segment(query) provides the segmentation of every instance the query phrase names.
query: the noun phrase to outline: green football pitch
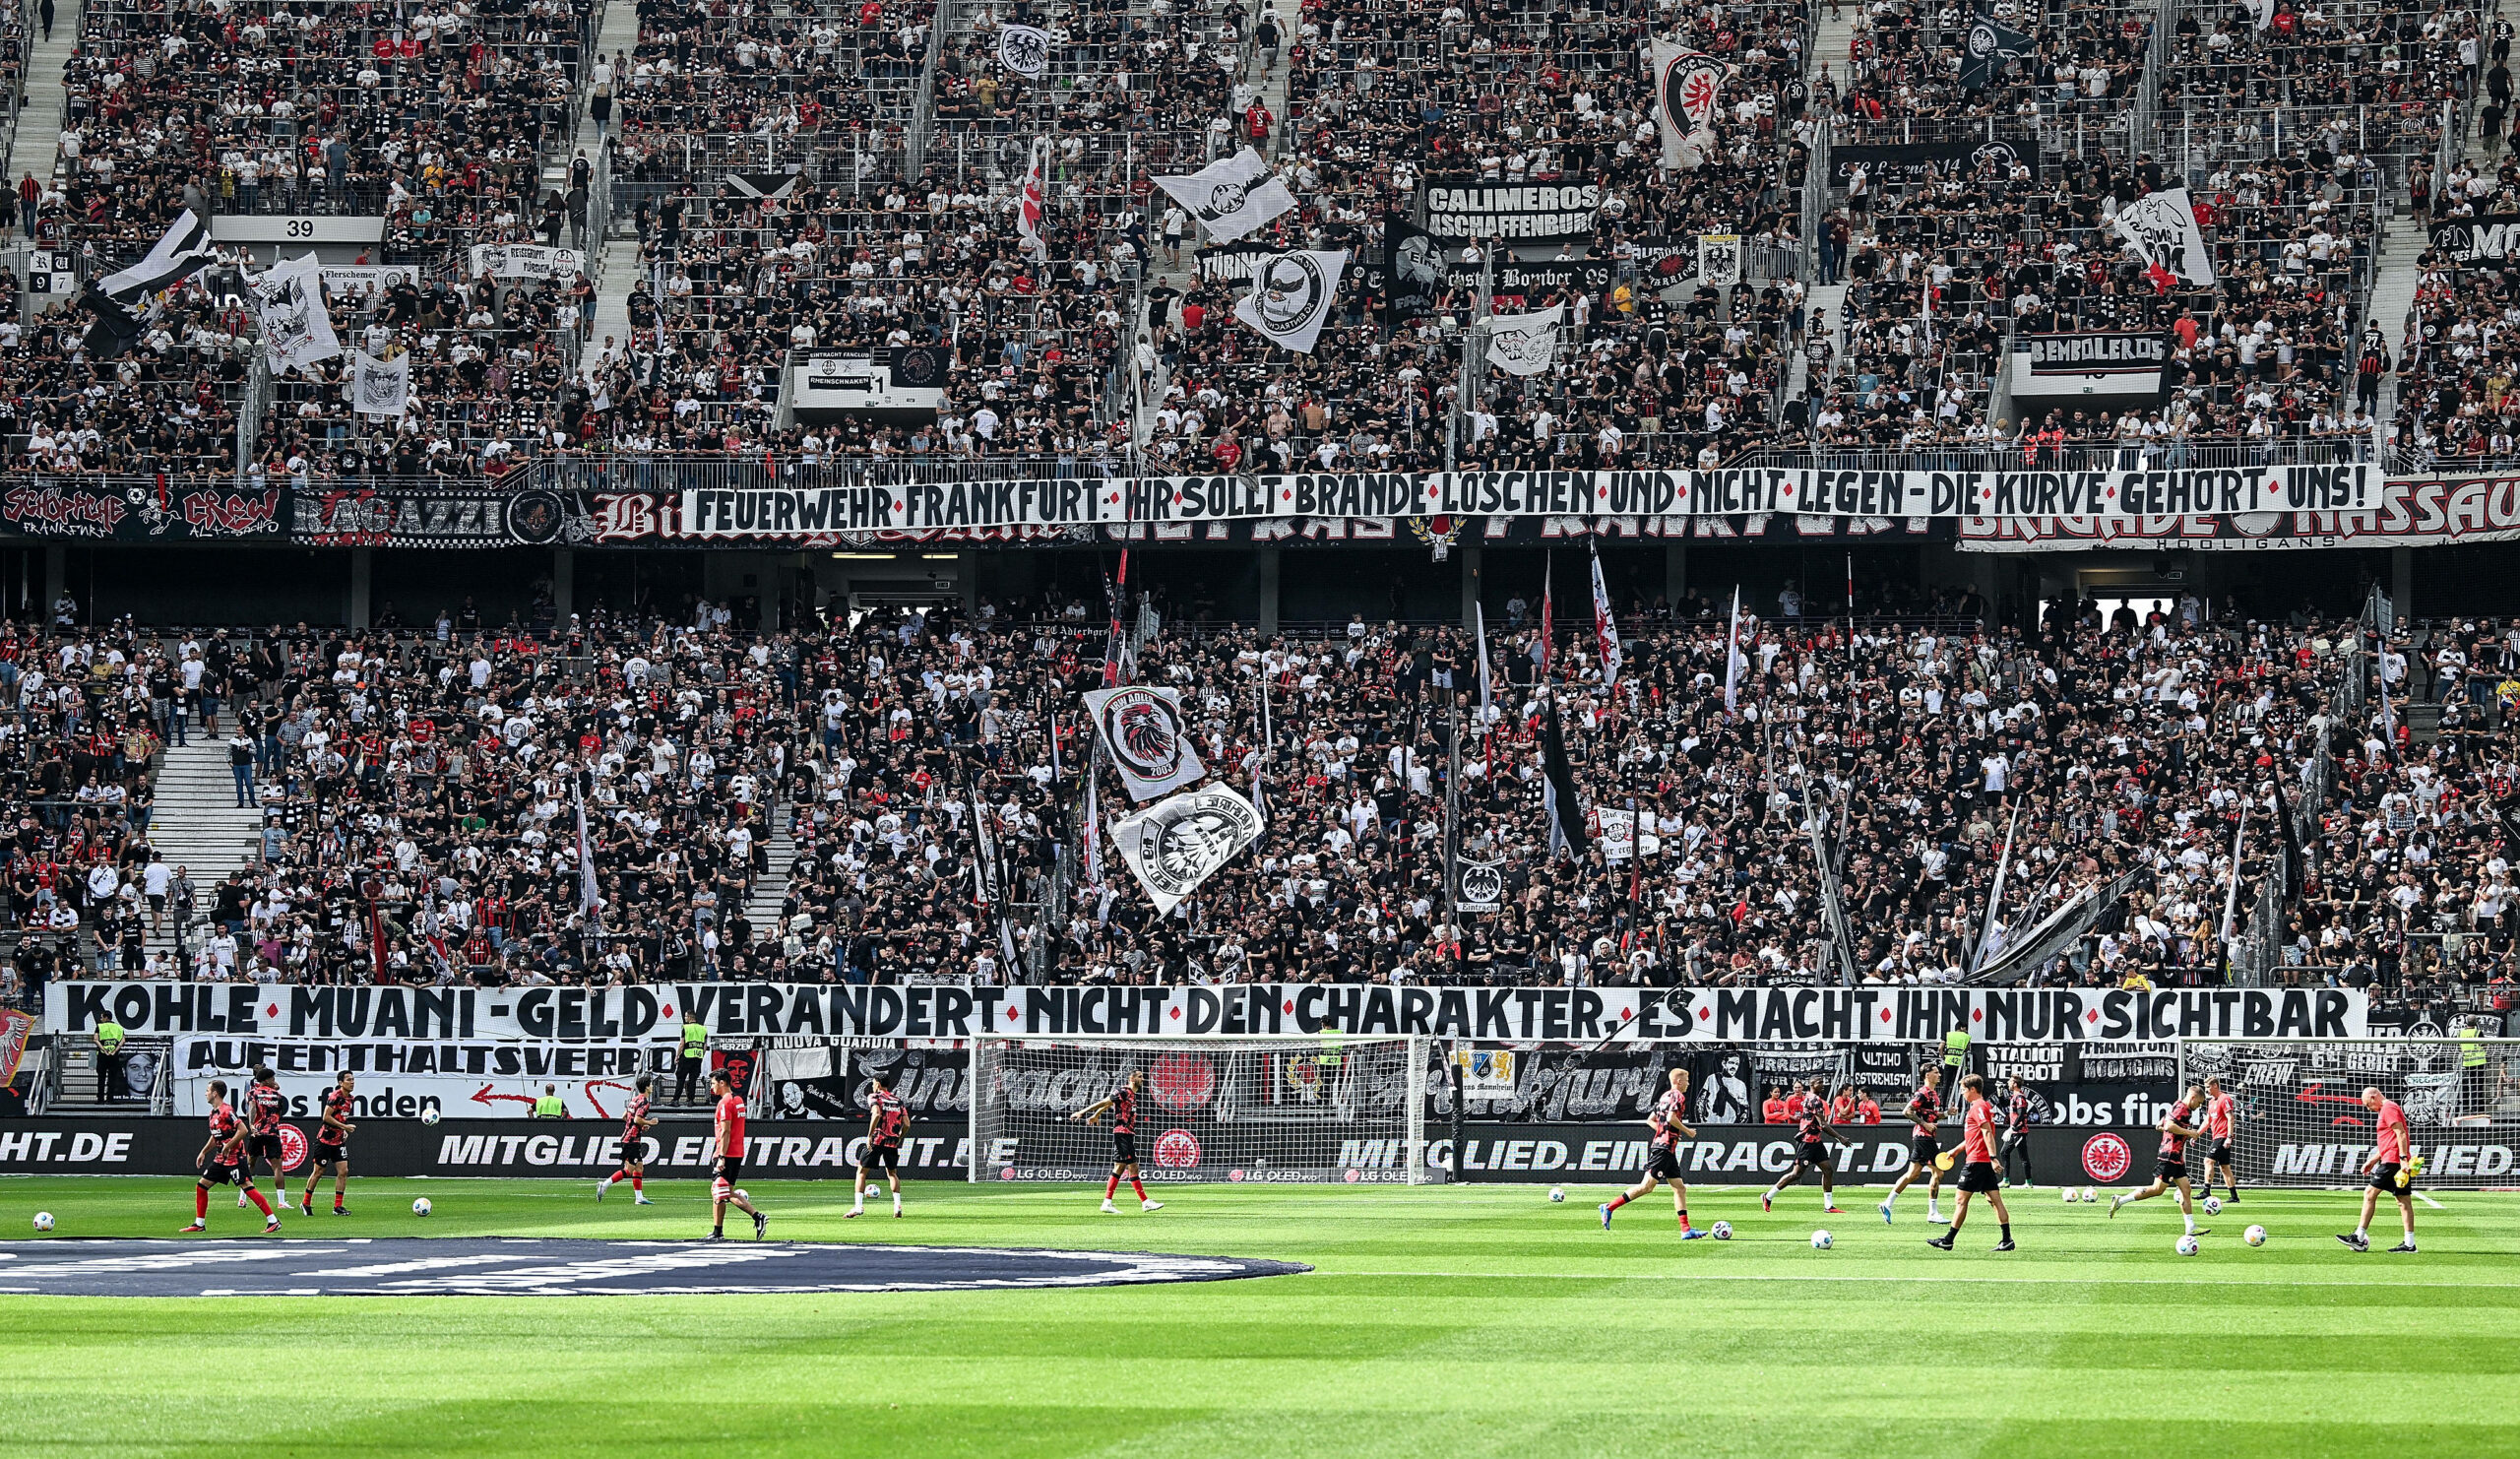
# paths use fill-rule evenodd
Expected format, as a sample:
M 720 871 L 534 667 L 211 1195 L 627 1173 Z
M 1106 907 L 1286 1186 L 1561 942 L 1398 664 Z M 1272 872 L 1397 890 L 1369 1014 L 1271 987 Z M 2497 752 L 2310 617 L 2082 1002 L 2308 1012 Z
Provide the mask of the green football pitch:
M 1100 1189 L 912 1184 L 908 1218 L 846 1220 L 848 1184 L 756 1184 L 776 1239 L 1135 1249 L 1300 1260 L 1313 1274 L 1221 1283 L 1047 1291 L 726 1297 L 0 1299 L 0 1377 L 17 1453 L 251 1454 L 888 1454 L 892 1455 L 1580 1454 L 2283 1456 L 2520 1454 L 2520 1195 L 2449 1192 L 2420 1207 L 2420 1255 L 2352 1254 L 2331 1237 L 2353 1224 L 2350 1192 L 2255 1192 L 2215 1220 L 2198 1257 L 2174 1255 L 2179 1218 L 2166 1199 L 2110 1218 L 2045 1187 L 2015 1194 L 2017 1253 L 1991 1254 L 1996 1229 L 1977 1210 L 1955 1255 L 1935 1251 L 1915 1191 L 1888 1228 L 1859 1189 L 1831 1217 L 1798 1188 L 1762 1216 L 1753 1190 L 1694 1191 L 1692 1216 L 1732 1223 L 1735 1239 L 1682 1243 L 1659 1193 L 1600 1229 L 1601 1187 L 1571 1187 L 1557 1206 L 1537 1186 L 1371 1188 L 1166 1187 L 1158 1214 L 1097 1215 Z M 587 1182 L 356 1180 L 350 1218 L 291 1219 L 285 1236 L 690 1237 L 706 1228 L 705 1185 L 659 1181 L 656 1207 L 594 1201 Z M 56 1237 L 164 1237 L 191 1216 L 189 1180 L 0 1179 L 0 1234 L 23 1260 L 35 1210 L 57 1217 Z M 211 1211 L 213 1236 L 251 1237 L 260 1223 L 222 1191 Z M 2241 1244 L 2252 1221 L 2272 1234 L 2262 1249 Z M 2397 1239 L 2385 1205 L 2373 1246 Z

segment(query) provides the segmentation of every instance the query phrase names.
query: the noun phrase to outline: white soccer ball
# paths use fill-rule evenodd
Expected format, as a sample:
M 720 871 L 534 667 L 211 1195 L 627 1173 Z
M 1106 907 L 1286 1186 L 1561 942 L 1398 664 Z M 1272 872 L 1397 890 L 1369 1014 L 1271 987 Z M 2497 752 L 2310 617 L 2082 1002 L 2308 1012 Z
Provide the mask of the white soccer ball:
M 2099 1198 L 2096 1188 L 2087 1186 L 2082 1190 L 2082 1200 L 2087 1203 L 2097 1203 Z
M 2182 1256 L 2195 1256 L 2201 1249 L 2201 1243 L 2194 1235 L 2183 1235 L 2176 1242 L 2175 1251 Z
M 1551 1187 L 1547 1194 L 1547 1199 L 1552 1203 L 1563 1203 L 1566 1197 L 1562 1187 Z
M 2251 1225 L 2244 1231 L 2242 1238 L 2244 1243 L 2252 1247 L 2262 1246 L 2267 1238 L 2267 1233 L 2263 1225 Z
M 1810 1240 L 1813 1247 L 1817 1249 L 1828 1249 L 1832 1247 L 1834 1238 L 1831 1233 L 1825 1230 L 1817 1230 L 1811 1236 Z
M 50 1212 L 36 1212 L 32 1219 L 33 1230 L 38 1233 L 48 1233 L 54 1229 L 54 1218 Z
M 1720 1220 L 1712 1225 L 1710 1234 L 1715 1240 L 1729 1240 L 1732 1237 L 1733 1232 L 1729 1222 Z
M 441 1112 L 438 1107 L 433 1105 L 424 1109 L 419 1115 L 420 1122 L 425 1126 L 433 1126 L 439 1122 L 441 1117 Z
M 2210 1217 L 2219 1215 L 2223 1209 L 2223 1203 L 2220 1198 L 2209 1195 L 2202 1200 L 2202 1208 L 2205 1214 Z
M 733 1200 L 749 1204 L 748 1194 L 744 1189 L 737 1187 L 731 1192 Z
M 2062 1192 L 2062 1198 L 2064 1202 L 2069 1204 L 2077 1202 L 2080 1198 L 2079 1192 L 2074 1187 L 2063 1187 Z
M 432 1204 L 427 1198 L 423 1197 L 414 1200 L 411 1207 L 414 1217 L 427 1217 L 432 1212 Z

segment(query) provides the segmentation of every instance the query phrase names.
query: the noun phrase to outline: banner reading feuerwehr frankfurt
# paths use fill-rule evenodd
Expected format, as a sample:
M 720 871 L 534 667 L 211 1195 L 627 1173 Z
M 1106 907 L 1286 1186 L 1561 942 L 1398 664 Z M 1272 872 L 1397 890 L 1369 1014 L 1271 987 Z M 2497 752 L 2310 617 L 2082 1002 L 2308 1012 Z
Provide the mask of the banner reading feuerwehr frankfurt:
M 623 987 L 280 986 L 133 981 L 55 983 L 45 986 L 43 1031 L 85 1037 L 108 1017 L 136 1037 L 205 1033 L 273 1040 L 356 1039 L 397 1041 L 414 1050 L 477 1040 L 640 1041 L 695 1020 L 722 1036 L 788 1035 L 958 1040 L 984 1033 L 1039 1035 L 1410 1035 L 1517 1042 L 1932 1042 L 1957 1029 L 1987 1043 L 2106 1043 L 2189 1038 L 2362 1038 L 2369 1032 L 2366 993 L 2333 988 L 2097 989 L 1949 989 L 1894 986 L 1724 988 L 1470 987 L 1251 983 L 1214 986 L 982 986 L 672 983 Z
M 2136 518 L 2201 513 L 2350 512 L 2375 509 L 2383 476 L 2375 465 L 2098 471 L 2021 470 L 1881 472 L 1768 469 L 1698 471 L 1543 471 L 1476 473 L 1356 473 L 1057 478 L 884 485 L 858 482 L 845 474 L 776 487 L 701 487 L 670 494 L 597 493 L 598 540 L 659 539 L 682 540 L 823 539 L 863 533 L 1009 527 L 1099 526 L 1308 517 L 1670 517 L 1780 514 L 1888 518 L 2064 517 Z

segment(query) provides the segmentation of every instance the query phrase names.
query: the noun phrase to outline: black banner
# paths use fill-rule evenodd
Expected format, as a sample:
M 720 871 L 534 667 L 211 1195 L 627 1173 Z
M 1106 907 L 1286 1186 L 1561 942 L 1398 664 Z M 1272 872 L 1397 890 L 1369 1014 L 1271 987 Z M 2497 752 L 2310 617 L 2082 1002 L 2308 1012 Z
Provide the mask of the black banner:
M 1832 186 L 1845 188 L 1859 165 L 1876 187 L 1885 183 L 1913 185 L 1954 176 L 1972 176 L 1983 162 L 2008 168 L 2015 160 L 2025 164 L 2035 179 L 2041 171 L 2039 144 L 2030 137 L 1886 145 L 1832 145 L 1829 154 Z
M 1428 232 L 1452 243 L 1498 239 L 1506 244 L 1555 242 L 1589 237 L 1594 230 L 1603 191 L 1595 182 L 1506 183 L 1467 175 L 1427 177 L 1423 185 Z
M 2442 221 L 2432 224 L 2429 234 L 2432 247 L 2446 254 L 2452 262 L 2462 265 L 2498 264 L 2513 255 L 2515 238 L 2520 238 L 2520 215 L 2487 215 Z
M 71 477 L 37 477 L 0 485 L 0 530 L 36 539 L 133 541 L 279 539 L 286 527 L 284 488 L 241 489 L 213 478 L 153 478 L 97 484 Z
M 586 506 L 555 491 L 535 488 L 509 493 L 416 490 L 346 483 L 328 489 L 307 488 L 290 493 L 289 537 L 297 544 L 316 546 L 376 546 L 472 548 L 545 544 L 584 534 L 569 532 L 571 519 L 586 523 Z

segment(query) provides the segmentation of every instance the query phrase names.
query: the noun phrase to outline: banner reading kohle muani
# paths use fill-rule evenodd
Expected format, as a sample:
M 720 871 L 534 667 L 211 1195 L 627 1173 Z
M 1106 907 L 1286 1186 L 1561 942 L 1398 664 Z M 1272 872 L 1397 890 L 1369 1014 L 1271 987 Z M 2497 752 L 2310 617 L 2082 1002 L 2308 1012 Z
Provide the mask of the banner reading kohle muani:
M 2085 1043 L 2195 1038 L 2359 1038 L 2367 1035 L 2367 994 L 2348 989 L 1944 989 L 1894 987 L 1655 988 L 1452 987 L 1254 983 L 1188 987 L 1040 987 L 683 983 L 602 988 L 315 987 L 78 981 L 46 986 L 42 1027 L 54 1035 L 89 1036 L 109 1017 L 133 1036 L 214 1033 L 281 1040 L 344 1038 L 449 1044 L 487 1039 L 637 1041 L 693 1019 L 718 1034 L 960 1039 L 982 1033 L 1080 1035 L 1399 1034 L 1525 1042 L 1932 1041 L 1955 1029 L 1991 1043 Z

